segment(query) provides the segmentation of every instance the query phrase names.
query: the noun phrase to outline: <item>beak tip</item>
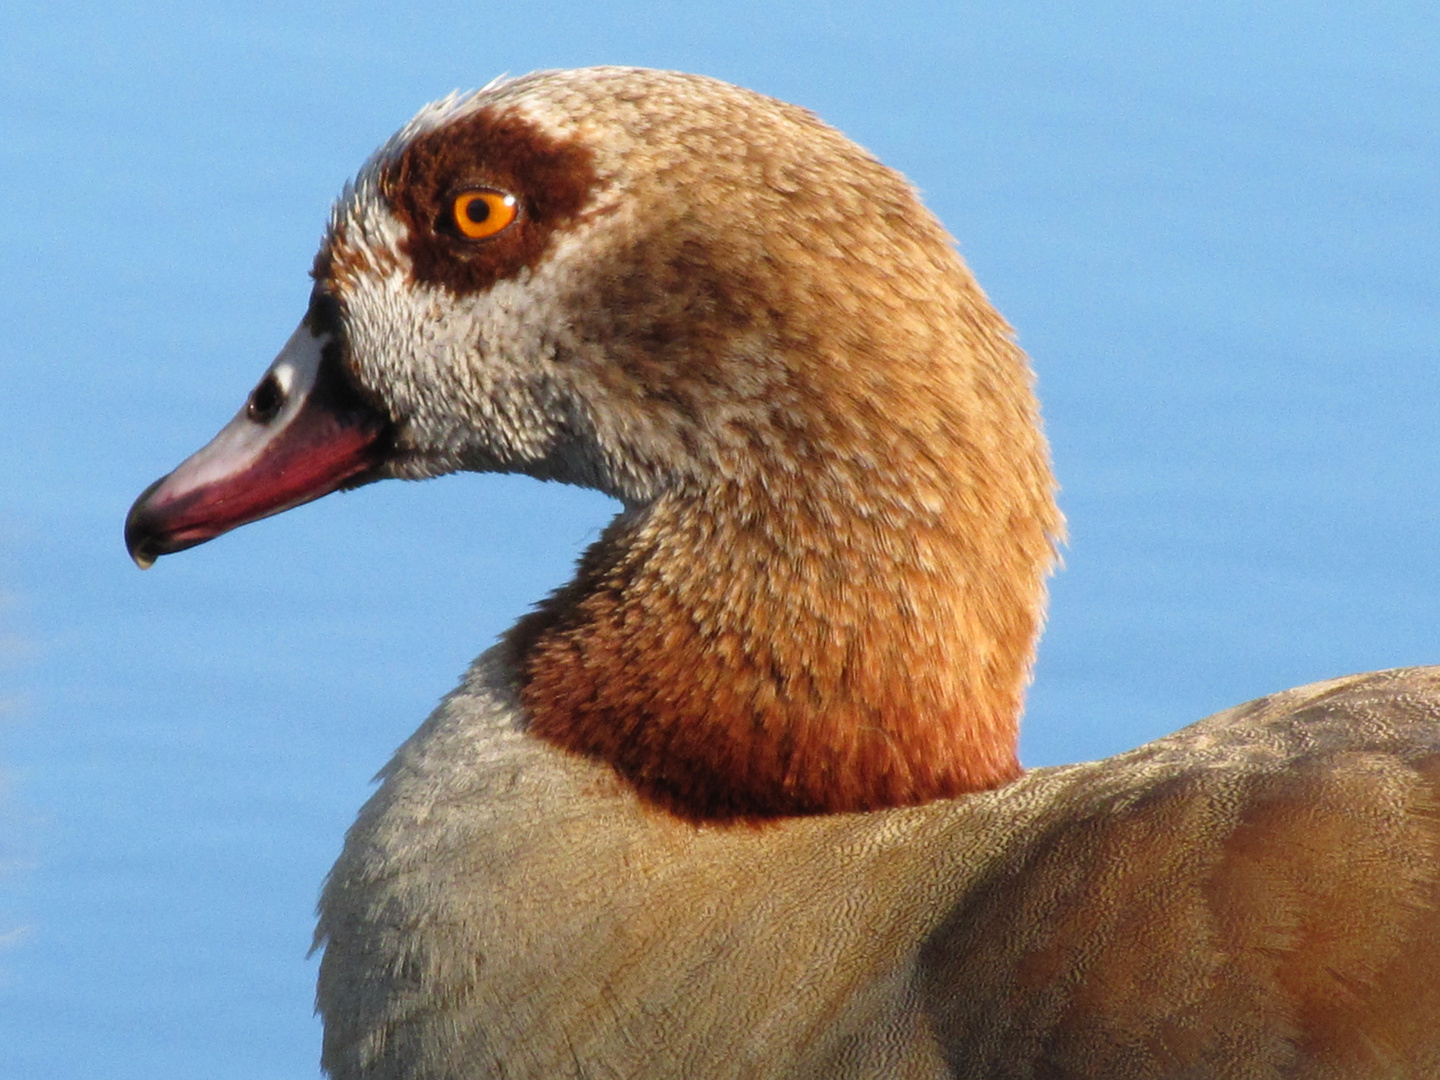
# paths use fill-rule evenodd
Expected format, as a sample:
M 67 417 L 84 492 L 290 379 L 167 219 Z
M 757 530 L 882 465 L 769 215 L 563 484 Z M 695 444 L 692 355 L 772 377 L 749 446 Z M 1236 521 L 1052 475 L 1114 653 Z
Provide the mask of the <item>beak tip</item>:
M 127 515 L 124 530 L 124 538 L 127 551 L 138 568 L 144 570 L 151 568 L 161 551 L 156 541 L 157 535 L 146 520 L 149 500 L 165 478 L 163 477 L 147 487 L 136 500 Z

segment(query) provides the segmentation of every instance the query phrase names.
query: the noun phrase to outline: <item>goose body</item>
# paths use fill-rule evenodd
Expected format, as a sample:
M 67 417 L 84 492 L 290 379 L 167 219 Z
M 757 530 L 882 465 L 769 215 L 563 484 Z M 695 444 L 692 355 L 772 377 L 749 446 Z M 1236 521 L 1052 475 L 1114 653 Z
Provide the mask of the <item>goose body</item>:
M 325 887 L 318 931 L 325 1067 L 334 1078 L 627 1077 L 1431 1077 L 1440 1075 L 1440 668 L 1384 672 L 1297 689 L 1230 710 L 1118 758 L 1021 774 L 1014 739 L 1060 524 L 1027 363 L 936 223 L 900 177 L 804 111 L 706 78 L 631 68 L 528 75 L 428 107 L 378 152 L 340 197 L 316 262 L 310 311 L 236 419 L 207 447 L 146 491 L 131 511 L 126 540 L 140 564 L 344 486 L 466 469 L 515 471 L 599 488 L 625 505 L 566 585 L 487 652 L 385 769 Z

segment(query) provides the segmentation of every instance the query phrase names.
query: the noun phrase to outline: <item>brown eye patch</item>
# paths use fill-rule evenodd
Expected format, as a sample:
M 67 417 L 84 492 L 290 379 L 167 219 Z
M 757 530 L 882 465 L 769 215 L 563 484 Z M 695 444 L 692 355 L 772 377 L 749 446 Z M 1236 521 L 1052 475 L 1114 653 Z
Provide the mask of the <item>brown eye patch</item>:
M 514 112 L 485 108 L 416 138 L 384 170 L 380 184 L 392 211 L 408 228 L 400 249 L 411 259 L 413 281 L 441 286 L 456 295 L 477 293 L 538 263 L 549 248 L 554 231 L 576 218 L 587 202 L 595 182 L 592 150 L 577 141 L 557 140 Z

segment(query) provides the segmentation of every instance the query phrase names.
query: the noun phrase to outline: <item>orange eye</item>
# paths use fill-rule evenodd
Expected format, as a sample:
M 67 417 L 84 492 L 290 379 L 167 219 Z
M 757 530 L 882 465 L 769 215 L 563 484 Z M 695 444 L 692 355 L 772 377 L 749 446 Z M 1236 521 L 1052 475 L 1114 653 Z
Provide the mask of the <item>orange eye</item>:
M 515 196 L 492 190 L 475 190 L 465 192 L 455 197 L 452 207 L 454 225 L 464 237 L 471 239 L 484 239 L 499 233 L 514 221 L 518 212 L 518 204 Z

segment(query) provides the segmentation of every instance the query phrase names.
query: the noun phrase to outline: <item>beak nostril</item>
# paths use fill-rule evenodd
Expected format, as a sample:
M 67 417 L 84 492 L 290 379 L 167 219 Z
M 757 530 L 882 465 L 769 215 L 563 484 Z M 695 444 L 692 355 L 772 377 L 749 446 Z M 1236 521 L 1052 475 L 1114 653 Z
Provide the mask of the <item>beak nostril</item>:
M 266 376 L 250 395 L 246 410 L 247 417 L 256 423 L 265 424 L 273 420 L 285 404 L 285 394 L 276 376 L 272 373 Z

